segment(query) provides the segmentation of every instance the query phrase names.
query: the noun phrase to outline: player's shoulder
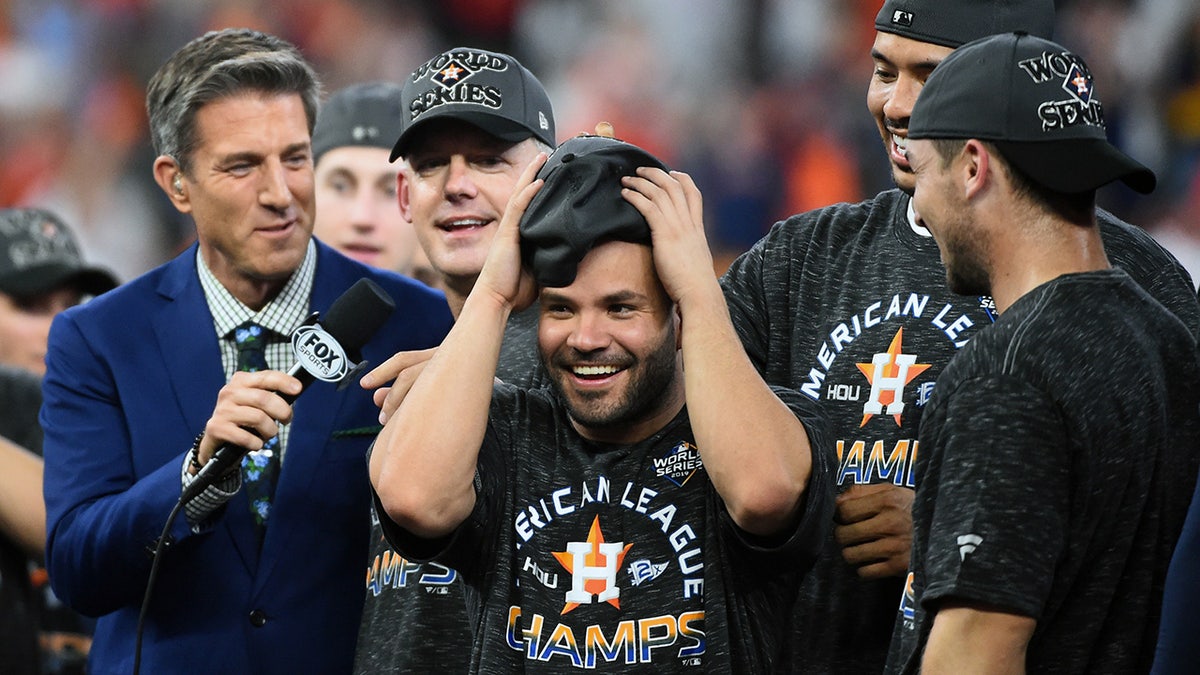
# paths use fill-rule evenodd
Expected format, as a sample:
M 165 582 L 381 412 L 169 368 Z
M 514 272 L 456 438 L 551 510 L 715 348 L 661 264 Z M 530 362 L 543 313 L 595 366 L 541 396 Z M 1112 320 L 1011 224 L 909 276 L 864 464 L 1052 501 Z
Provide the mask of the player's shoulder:
M 1123 270 L 1140 286 L 1182 320 L 1194 335 L 1200 336 L 1200 305 L 1197 301 L 1194 282 L 1187 271 L 1170 252 L 1145 231 L 1101 209 L 1096 209 L 1096 218 L 1107 257 L 1114 266 Z
M 1110 254 L 1119 253 L 1121 248 L 1128 248 L 1146 255 L 1169 258 L 1169 253 L 1150 235 L 1141 228 L 1123 220 L 1110 212 L 1100 208 L 1096 208 L 1096 220 L 1102 238 Z
M 727 285 L 742 277 L 756 278 L 762 275 L 785 276 L 797 273 L 802 268 L 822 268 L 848 252 L 872 247 L 884 239 L 878 235 L 904 221 L 909 198 L 897 189 L 882 192 L 870 199 L 858 202 L 843 202 L 796 214 L 776 223 L 766 235 L 734 261 L 723 278 Z
M 908 197 L 898 189 L 891 189 L 880 193 L 869 199 L 857 202 L 842 202 L 795 214 L 775 224 L 766 238 L 784 239 L 838 236 L 852 236 L 860 232 L 869 222 L 891 223 L 907 209 Z
M 493 386 L 493 394 L 489 409 L 489 422 L 495 428 L 508 430 L 508 437 L 512 439 L 545 436 L 544 440 L 552 446 L 559 420 L 564 419 L 565 412 L 560 409 L 561 403 L 550 387 L 530 388 L 498 380 Z

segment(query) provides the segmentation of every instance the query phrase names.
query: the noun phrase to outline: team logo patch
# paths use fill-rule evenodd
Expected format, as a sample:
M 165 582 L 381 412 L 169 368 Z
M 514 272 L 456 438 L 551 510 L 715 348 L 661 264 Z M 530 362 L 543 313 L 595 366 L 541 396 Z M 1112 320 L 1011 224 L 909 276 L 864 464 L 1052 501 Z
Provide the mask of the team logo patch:
M 698 449 L 693 445 L 685 441 L 680 441 L 672 447 L 665 456 L 653 459 L 654 470 L 656 476 L 665 478 L 681 488 L 703 464 Z
M 994 299 L 990 296 L 979 296 L 979 306 L 985 313 L 990 320 L 994 323 L 998 316 Z
M 644 582 L 653 580 L 662 574 L 668 566 L 669 562 L 656 564 L 646 559 L 641 559 L 631 563 L 628 571 L 631 581 L 634 586 L 639 586 Z
M 586 542 L 567 542 L 566 551 L 552 553 L 558 561 L 571 575 L 571 588 L 565 594 L 565 604 L 561 614 L 566 614 L 583 604 L 606 602 L 615 608 L 620 609 L 620 588 L 617 582 L 617 573 L 632 545 L 621 542 L 605 542 L 598 516 L 593 519 Z
M 1087 73 L 1076 63 L 1072 67 L 1063 81 L 1062 88 L 1085 105 L 1091 102 L 1093 90 L 1093 84 L 1091 79 Z
M 472 75 L 474 71 L 470 70 L 456 59 L 451 59 L 444 66 L 432 74 L 431 80 L 448 89 L 453 87 Z
M 874 354 L 871 363 L 855 364 L 871 385 L 871 392 L 863 408 L 863 417 L 860 427 L 864 426 L 875 415 L 887 414 L 893 417 L 897 426 L 901 425 L 902 414 L 905 407 L 904 400 L 904 387 L 931 366 L 931 364 L 917 364 L 915 355 L 902 353 L 903 327 L 897 331 L 886 352 Z
M 1086 125 L 1104 128 L 1105 124 L 1103 107 L 1099 99 L 1094 96 L 1092 80 L 1089 68 L 1076 56 L 1068 52 L 1044 52 L 1039 56 L 1019 61 L 1016 65 L 1028 75 L 1035 84 L 1051 84 L 1061 81 L 1061 89 L 1071 95 L 1069 99 L 1044 101 L 1036 109 L 1043 131 L 1054 131 L 1068 129 L 1075 126 Z

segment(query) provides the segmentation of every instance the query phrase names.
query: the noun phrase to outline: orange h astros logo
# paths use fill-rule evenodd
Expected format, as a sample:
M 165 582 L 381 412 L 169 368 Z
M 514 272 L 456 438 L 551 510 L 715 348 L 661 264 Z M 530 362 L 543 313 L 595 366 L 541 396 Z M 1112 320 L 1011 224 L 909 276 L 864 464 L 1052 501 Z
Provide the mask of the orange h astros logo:
M 903 392 L 906 385 L 930 367 L 932 364 L 917 364 L 915 355 L 902 353 L 903 328 L 899 328 L 886 352 L 874 354 L 871 364 L 857 363 L 857 367 L 871 384 L 870 394 L 863 408 L 863 417 L 860 427 L 864 426 L 875 415 L 885 414 L 892 415 L 898 427 L 901 423 L 901 417 L 904 409 Z
M 617 583 L 617 573 L 632 544 L 625 545 L 621 542 L 606 544 L 600 528 L 598 515 L 591 526 L 586 542 L 568 542 L 566 551 L 552 553 L 558 561 L 572 576 L 571 588 L 565 595 L 566 604 L 561 613 L 566 614 L 582 604 L 591 604 L 594 598 L 596 602 L 607 602 L 616 608 L 620 608 L 620 589 Z

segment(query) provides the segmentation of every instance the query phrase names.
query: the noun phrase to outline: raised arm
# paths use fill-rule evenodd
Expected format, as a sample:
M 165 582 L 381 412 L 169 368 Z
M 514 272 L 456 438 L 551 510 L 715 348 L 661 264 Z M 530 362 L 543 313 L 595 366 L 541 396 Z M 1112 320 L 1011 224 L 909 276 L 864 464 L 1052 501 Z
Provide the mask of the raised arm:
M 724 296 L 715 275 L 703 227 L 701 195 L 689 175 L 644 168 L 635 176 L 623 179 L 625 197 L 642 213 L 651 227 L 656 270 L 669 295 L 676 302 L 682 319 L 681 333 L 687 407 L 699 450 L 707 471 L 735 523 L 748 532 L 763 536 L 780 533 L 795 522 L 813 466 L 807 431 L 790 409 L 773 393 L 750 362 L 731 323 Z
M 534 280 L 521 271 L 518 220 L 541 183 L 532 181 L 545 159 L 542 154 L 526 170 L 519 181 L 492 244 L 486 262 L 452 330 L 423 369 L 396 412 L 391 416 L 375 443 L 370 462 L 370 480 L 388 516 L 399 525 L 418 537 L 435 538 L 449 534 L 470 515 L 475 503 L 473 480 L 479 451 L 486 431 L 493 384 L 505 325 L 512 310 L 526 306 L 534 299 Z
M 41 458 L 4 437 L 0 437 L 0 532 L 18 544 L 28 553 L 40 558 L 44 549 L 46 534 L 46 512 L 42 494 L 43 464 Z

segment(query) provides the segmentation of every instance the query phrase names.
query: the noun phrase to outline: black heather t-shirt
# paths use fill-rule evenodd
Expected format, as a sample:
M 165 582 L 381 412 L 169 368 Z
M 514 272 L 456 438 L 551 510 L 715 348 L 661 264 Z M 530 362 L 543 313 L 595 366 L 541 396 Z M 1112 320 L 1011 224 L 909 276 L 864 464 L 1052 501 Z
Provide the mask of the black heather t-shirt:
M 856 204 L 839 204 L 794 216 L 775 225 L 769 234 L 733 263 L 722 280 L 732 319 L 749 356 L 770 384 L 793 388 L 822 405 L 838 460 L 834 475 L 839 492 L 854 484 L 891 483 L 913 488 L 920 419 L 939 373 L 957 352 L 994 320 L 990 298 L 961 296 L 949 292 L 936 243 L 908 224 L 909 197 L 897 189 Z M 785 671 L 808 673 L 876 673 L 882 671 L 904 579 L 862 580 L 844 560 L 831 532 L 815 566 L 805 578 L 792 616 L 790 662 Z M 1100 229 L 1110 259 L 1184 321 L 1193 334 L 1200 334 L 1200 307 L 1187 272 L 1143 231 L 1100 211 Z
M 434 562 L 418 563 L 404 558 L 387 542 L 373 505 L 371 551 L 366 574 L 366 596 L 355 657 L 354 672 L 359 675 L 373 675 L 381 673 L 464 673 L 468 671 L 472 641 L 461 580 L 454 569 Z M 525 388 L 542 387 L 546 380 L 537 349 L 537 328 L 539 309 L 536 303 L 529 308 L 511 316 L 506 326 L 497 375 L 503 381 Z
M 1153 657 L 1165 575 L 1193 492 L 1200 453 L 1200 380 L 1195 341 L 1183 325 L 1117 269 L 1062 276 L 1024 295 L 988 330 L 977 336 L 942 373 L 922 422 L 910 588 L 898 612 L 888 672 L 916 673 L 938 603 L 949 599 L 986 604 L 1038 620 L 1026 657 L 1031 673 L 1127 673 L 1148 671 Z
M 754 541 L 734 526 L 709 481 L 684 411 L 652 437 L 632 445 L 595 444 L 578 436 L 551 390 L 525 391 L 499 384 L 494 392 L 488 434 L 479 457 L 476 509 L 447 543 L 415 539 L 386 519 L 383 528 L 397 548 L 418 559 L 428 555 L 462 571 L 476 638 L 471 672 L 707 672 L 774 672 L 788 598 L 815 555 L 830 516 L 832 496 L 824 457 L 816 452 L 800 523 L 773 546 Z M 776 391 L 820 442 L 811 403 L 793 392 Z

